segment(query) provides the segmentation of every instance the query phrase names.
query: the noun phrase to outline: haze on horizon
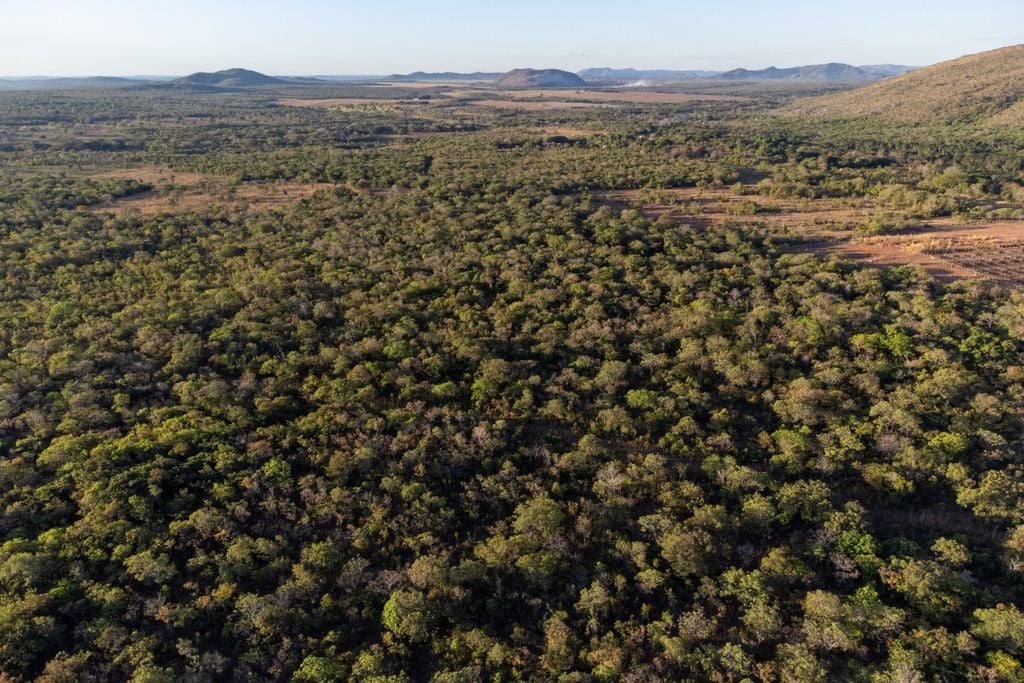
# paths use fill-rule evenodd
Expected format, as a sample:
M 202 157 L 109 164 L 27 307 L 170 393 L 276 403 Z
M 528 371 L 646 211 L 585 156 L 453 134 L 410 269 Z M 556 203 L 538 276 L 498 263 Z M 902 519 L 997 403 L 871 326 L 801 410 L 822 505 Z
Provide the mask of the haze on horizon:
M 314 0 L 182 0 L 173 4 L 119 0 L 0 0 L 0 76 L 181 74 L 239 66 L 274 74 L 380 74 L 417 71 L 502 71 L 521 66 L 552 67 L 574 70 L 598 66 L 716 70 L 788 66 L 836 61 L 854 64 L 893 63 L 923 65 L 1024 41 L 1024 4 L 1016 0 L 977 0 L 969 5 L 955 0 L 912 0 L 895 4 L 878 0 L 824 4 L 802 0 L 768 3 L 749 0 L 725 0 L 715 3 L 659 0 L 542 2 L 538 0 L 486 4 L 443 0 L 427 3 L 404 0 L 369 2 Z

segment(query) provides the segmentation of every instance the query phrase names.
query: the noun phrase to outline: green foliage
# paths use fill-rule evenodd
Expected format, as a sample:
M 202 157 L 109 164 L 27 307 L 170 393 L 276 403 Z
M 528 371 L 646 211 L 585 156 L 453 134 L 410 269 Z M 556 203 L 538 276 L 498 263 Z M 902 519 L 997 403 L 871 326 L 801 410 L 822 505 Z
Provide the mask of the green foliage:
M 4 95 L 0 120 L 11 141 L 0 150 L 0 312 L 0 678 L 19 680 L 781 680 L 960 680 L 1019 676 L 1022 646 L 1019 604 L 1024 545 L 1020 445 L 1024 431 L 1024 308 L 1021 296 L 969 283 L 938 283 L 910 269 L 872 270 L 795 253 L 757 223 L 780 197 L 866 197 L 900 216 L 959 210 L 1019 176 L 1018 148 L 974 133 L 946 137 L 850 122 L 825 128 L 767 118 L 754 102 L 519 113 L 430 106 L 421 117 L 376 104 L 336 110 L 271 106 L 272 93 L 202 97 L 145 93 Z M 276 178 L 328 184 L 276 206 L 234 200 L 137 212 L 115 198 L 175 199 L 171 181 L 117 180 L 156 165 L 230 177 L 240 195 Z M 603 192 L 717 186 L 744 178 L 743 194 L 728 226 L 706 225 L 693 198 L 684 215 L 648 217 Z M 101 145 L 72 144 L 80 129 L 104 132 Z M 578 127 L 568 143 L 545 130 Z
M 985 641 L 993 643 L 998 646 L 1018 655 L 1024 654 L 1024 614 L 1014 605 L 1000 604 L 994 608 L 974 610 L 974 623 L 971 630 L 973 634 Z
M 381 620 L 384 627 L 395 634 L 409 639 L 414 642 L 426 639 L 430 633 L 431 609 L 430 605 L 423 594 L 417 591 L 399 590 L 393 593 L 384 605 Z

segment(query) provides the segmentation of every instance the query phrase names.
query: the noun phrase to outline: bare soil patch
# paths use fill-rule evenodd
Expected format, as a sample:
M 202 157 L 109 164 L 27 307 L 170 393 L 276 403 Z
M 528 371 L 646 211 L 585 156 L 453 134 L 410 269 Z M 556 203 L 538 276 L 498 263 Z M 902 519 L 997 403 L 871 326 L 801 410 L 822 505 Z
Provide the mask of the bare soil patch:
M 941 277 L 978 277 L 1016 286 L 1024 285 L 1024 223 L 1013 221 L 978 223 L 963 223 L 951 218 L 936 220 L 921 229 L 904 234 L 854 238 L 814 247 L 815 252 L 836 253 L 875 265 L 886 266 L 905 264 L 919 265 Z
M 94 178 L 109 178 L 131 180 L 153 184 L 168 183 L 184 185 L 194 185 L 213 177 L 202 174 L 179 171 L 161 166 L 146 166 L 134 168 L 106 171 L 94 174 Z
M 637 208 L 650 218 L 667 217 L 691 222 L 718 223 L 740 219 L 747 223 L 754 223 L 780 231 L 790 230 L 808 236 L 834 232 L 836 228 L 851 225 L 870 216 L 873 207 L 869 203 L 835 199 L 799 200 L 751 195 L 739 195 L 727 189 L 687 188 L 622 190 L 599 193 L 596 199 L 614 209 Z
M 519 110 L 524 111 L 546 111 L 551 110 L 607 108 L 615 107 L 615 104 L 603 102 L 595 102 L 546 100 L 541 101 L 484 99 L 482 100 L 467 100 L 461 103 L 468 106 L 483 107 L 488 107 Z
M 485 100 L 492 99 L 498 94 L 505 98 L 518 100 L 522 99 L 535 100 L 539 99 L 565 101 L 583 101 L 595 103 L 677 104 L 704 101 L 745 101 L 749 98 L 733 96 L 686 93 L 671 93 L 647 91 L 603 91 L 579 89 L 545 89 L 505 90 L 465 88 L 444 93 L 451 98 L 471 99 L 480 98 Z
M 634 207 L 653 219 L 663 216 L 696 226 L 738 222 L 761 226 L 773 232 L 804 237 L 809 240 L 792 245 L 792 250 L 824 255 L 837 255 L 872 266 L 886 268 L 899 265 L 918 265 L 940 279 L 983 278 L 1014 286 L 1024 286 L 1024 221 L 1004 221 L 970 222 L 958 217 L 945 217 L 930 220 L 919 228 L 898 234 L 869 236 L 861 235 L 843 227 L 859 224 L 878 210 L 867 201 L 838 199 L 796 200 L 738 194 L 726 189 L 679 188 L 662 190 L 628 190 L 599 193 L 595 199 L 616 211 Z
M 397 105 L 420 106 L 430 104 L 432 100 L 420 100 L 404 98 L 326 98 L 320 99 L 287 98 L 276 100 L 275 104 L 283 106 L 327 108 L 345 106 L 374 105 Z
M 416 90 L 436 89 L 440 87 L 472 87 L 475 85 L 487 85 L 494 82 L 490 80 L 484 79 L 479 81 L 465 80 L 438 80 L 416 81 L 398 81 L 387 83 L 372 83 L 361 86 L 370 89 L 376 89 L 380 90 L 393 89 L 418 89 Z
M 88 207 L 94 211 L 109 211 L 146 214 L 177 213 L 204 208 L 213 205 L 262 209 L 290 204 L 313 195 L 317 190 L 335 187 L 329 183 L 304 183 L 285 181 L 255 182 L 239 182 L 227 177 L 173 171 L 163 167 L 143 167 L 101 173 L 94 177 L 134 179 L 154 185 L 155 190 L 107 201 Z

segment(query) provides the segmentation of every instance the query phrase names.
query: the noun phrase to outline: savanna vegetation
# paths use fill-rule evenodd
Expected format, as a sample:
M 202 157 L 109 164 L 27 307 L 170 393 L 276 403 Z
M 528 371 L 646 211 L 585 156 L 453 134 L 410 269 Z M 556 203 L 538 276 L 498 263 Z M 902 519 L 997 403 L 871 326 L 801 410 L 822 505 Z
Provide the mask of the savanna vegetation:
M 1024 180 L 1016 134 L 963 127 L 887 127 L 860 118 L 833 123 L 774 117 L 759 100 L 529 112 L 464 106 L 456 101 L 314 109 L 274 105 L 280 94 L 90 93 L 6 93 L 0 97 L 0 676 L 11 681 L 814 681 L 1020 681 L 1024 675 L 1024 295 L 981 281 L 939 282 L 918 268 L 873 269 L 799 252 L 800 234 L 766 231 L 755 219 L 772 198 L 870 201 L 881 231 L 932 217 L 1015 210 Z M 606 202 L 604 191 L 731 187 L 746 201 L 724 221 L 663 217 Z M 172 173 L 219 177 L 224 195 L 174 210 L 139 211 L 135 200 L 187 192 Z M 252 207 L 230 195 L 281 181 L 327 184 L 306 196 Z

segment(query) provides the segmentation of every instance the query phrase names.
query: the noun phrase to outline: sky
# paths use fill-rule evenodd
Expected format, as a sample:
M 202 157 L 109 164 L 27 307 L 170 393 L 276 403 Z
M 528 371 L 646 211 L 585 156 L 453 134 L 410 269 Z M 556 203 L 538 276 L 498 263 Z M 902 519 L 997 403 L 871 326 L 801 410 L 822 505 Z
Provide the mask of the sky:
M 578 69 L 600 66 L 716 70 L 791 66 L 835 61 L 860 65 L 883 63 L 925 65 L 993 48 L 1024 43 L 1024 0 L 774 0 L 519 0 L 513 3 L 500 0 L 373 0 L 0 0 L 0 76 L 53 75 L 178 75 L 240 66 L 276 75 L 384 74 L 417 71 L 503 71 L 518 67 Z

